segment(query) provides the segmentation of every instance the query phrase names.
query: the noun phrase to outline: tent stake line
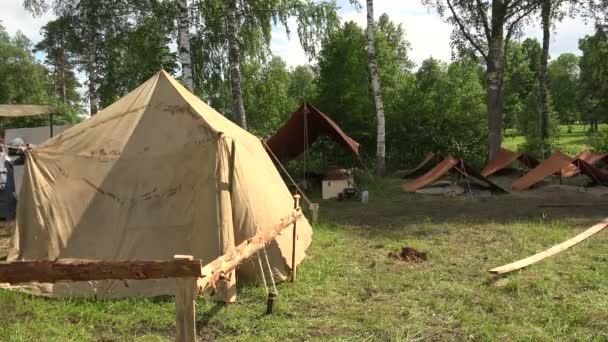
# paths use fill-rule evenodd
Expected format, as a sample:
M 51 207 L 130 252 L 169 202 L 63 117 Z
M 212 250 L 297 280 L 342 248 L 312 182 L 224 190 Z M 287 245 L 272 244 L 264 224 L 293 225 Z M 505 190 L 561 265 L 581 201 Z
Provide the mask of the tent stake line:
M 538 262 L 561 252 L 575 245 L 601 231 L 608 226 L 608 217 L 602 221 L 589 228 L 576 236 L 560 244 L 554 246 L 544 251 L 518 261 L 499 267 L 490 270 L 489 272 L 498 275 L 505 274 L 513 271 L 518 270 Z

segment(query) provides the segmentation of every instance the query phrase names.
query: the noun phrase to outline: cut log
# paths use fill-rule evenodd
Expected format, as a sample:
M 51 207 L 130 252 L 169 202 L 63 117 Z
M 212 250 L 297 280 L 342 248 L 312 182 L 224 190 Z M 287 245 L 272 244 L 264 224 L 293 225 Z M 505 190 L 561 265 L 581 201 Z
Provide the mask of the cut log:
M 250 257 L 259 250 L 269 243 L 286 228 L 290 226 L 299 219 L 303 217 L 300 206 L 289 215 L 281 219 L 279 223 L 269 228 L 260 231 L 255 235 L 203 267 L 202 272 L 202 277 L 198 281 L 199 293 L 203 293 L 209 288 L 215 286 L 216 282 L 227 274 L 234 270 L 241 263 Z
M 47 260 L 0 262 L 0 283 L 7 283 L 14 284 L 34 281 L 45 283 L 98 280 L 115 279 L 134 279 L 138 280 L 183 277 L 201 277 L 202 260 L 177 260 L 161 261 L 147 260 L 125 261 L 99 261 L 91 260 L 59 259 L 55 261 Z
M 498 275 L 507 273 L 526 267 L 565 250 L 599 232 L 608 226 L 608 217 L 602 221 L 576 236 L 560 244 L 554 246 L 544 251 L 524 259 L 490 270 L 489 272 Z

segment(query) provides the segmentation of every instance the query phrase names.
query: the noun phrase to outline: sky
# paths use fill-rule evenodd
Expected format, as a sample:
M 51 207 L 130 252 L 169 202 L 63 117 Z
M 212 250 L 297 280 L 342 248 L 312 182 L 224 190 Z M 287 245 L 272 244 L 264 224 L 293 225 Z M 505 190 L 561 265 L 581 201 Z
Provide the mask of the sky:
M 434 11 L 421 4 L 420 0 L 374 0 L 374 10 L 376 19 L 385 12 L 395 22 L 404 26 L 407 41 L 411 44 L 410 58 L 418 65 L 425 59 L 431 57 L 449 62 L 451 55 L 449 40 L 452 27 L 448 24 Z M 15 34 L 19 29 L 35 43 L 41 39 L 40 28 L 54 16 L 50 14 L 35 18 L 24 10 L 22 6 L 22 0 L 0 0 L 0 21 L 10 34 Z M 593 24 L 587 24 L 580 18 L 566 18 L 553 29 L 550 48 L 550 55 L 556 57 L 563 52 L 573 52 L 579 54 L 578 45 L 578 40 L 588 34 L 593 34 Z M 289 38 L 282 28 L 276 27 L 273 31 L 273 38 L 271 44 L 271 51 L 285 60 L 288 65 L 293 66 L 304 64 L 309 62 L 300 45 L 294 29 Z M 366 15 L 365 8 L 358 11 L 351 6 L 348 0 L 338 0 L 338 4 L 341 8 L 339 14 L 343 20 L 352 20 L 364 27 L 366 23 Z M 542 32 L 539 24 L 525 28 L 524 37 L 535 37 L 542 41 Z M 37 54 L 38 59 L 42 59 L 43 55 Z

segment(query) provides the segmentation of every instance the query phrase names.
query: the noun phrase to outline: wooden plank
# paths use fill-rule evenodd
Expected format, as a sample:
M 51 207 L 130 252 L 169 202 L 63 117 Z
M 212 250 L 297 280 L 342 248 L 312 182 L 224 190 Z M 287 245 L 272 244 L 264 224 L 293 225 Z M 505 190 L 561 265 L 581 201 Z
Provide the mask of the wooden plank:
M 217 281 L 236 269 L 237 266 L 273 240 L 283 230 L 291 225 L 303 216 L 301 208 L 297 207 L 290 215 L 281 219 L 280 222 L 266 229 L 261 230 L 257 234 L 243 242 L 215 260 L 203 267 L 202 272 L 203 276 L 198 281 L 199 293 L 203 293 L 209 288 L 215 286 Z
M 234 233 L 233 210 L 232 206 L 233 192 L 235 185 L 236 147 L 234 138 L 232 139 L 228 159 L 222 161 L 222 169 L 227 166 L 227 172 L 222 171 L 218 173 L 219 181 L 220 186 L 218 196 L 220 214 L 220 251 L 223 255 L 235 247 Z M 236 273 L 233 271 L 220 279 L 216 285 L 214 299 L 219 302 L 230 303 L 236 302 Z M 223 184 L 228 184 L 227 191 Z
M 115 279 L 154 279 L 180 277 L 201 277 L 202 260 L 170 260 L 166 261 L 150 260 L 118 261 L 105 261 L 70 259 L 59 259 L 54 261 L 46 260 L 0 262 L 0 283 L 7 283 L 14 284 L 34 281 L 48 283 L 53 283 L 63 281 L 81 281 Z
M 197 293 L 197 278 L 189 277 L 187 278 L 176 278 L 176 294 L 175 298 L 176 308 L 176 322 L 177 336 L 176 340 L 179 342 L 196 342 L 196 330 L 195 309 Z M 193 256 L 181 255 L 177 255 L 173 257 L 176 260 L 192 260 Z
M 524 259 L 499 267 L 493 269 L 488 272 L 495 274 L 504 274 L 526 267 L 563 251 L 573 246 L 599 232 L 608 226 L 608 217 L 602 221 L 589 228 L 576 236 L 560 244 L 554 246 L 542 252 L 536 254 Z

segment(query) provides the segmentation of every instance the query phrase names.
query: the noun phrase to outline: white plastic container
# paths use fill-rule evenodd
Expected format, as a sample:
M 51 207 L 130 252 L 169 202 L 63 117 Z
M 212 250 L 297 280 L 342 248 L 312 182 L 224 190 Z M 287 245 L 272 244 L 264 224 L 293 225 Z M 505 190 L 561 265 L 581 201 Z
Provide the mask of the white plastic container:
M 367 204 L 369 200 L 369 192 L 366 190 L 365 189 L 362 193 L 362 195 L 361 199 L 362 203 Z

